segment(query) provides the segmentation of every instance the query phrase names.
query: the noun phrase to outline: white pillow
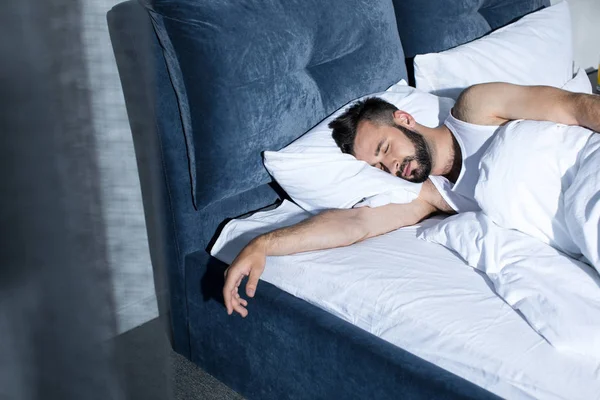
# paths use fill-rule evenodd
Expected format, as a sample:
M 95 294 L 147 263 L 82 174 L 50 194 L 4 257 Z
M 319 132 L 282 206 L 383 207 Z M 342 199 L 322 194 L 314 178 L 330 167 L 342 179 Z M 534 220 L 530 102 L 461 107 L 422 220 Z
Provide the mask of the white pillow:
M 587 75 L 587 74 L 583 68 L 578 68 L 576 75 L 564 85 L 562 87 L 563 90 L 565 90 L 577 93 L 581 93 L 592 94 L 593 90 L 592 85 Z
M 325 209 L 350 208 L 365 199 L 369 199 L 371 205 L 383 205 L 390 202 L 407 203 L 418 197 L 421 185 L 403 180 L 371 166 L 366 162 L 358 160 L 351 155 L 342 153 L 332 137 L 328 123 L 338 117 L 353 101 L 335 112 L 300 138 L 280 151 L 264 151 L 264 164 L 267 170 L 298 206 L 310 212 L 318 212 Z M 402 81 L 386 91 L 362 97 L 361 99 L 374 96 L 379 97 L 393 104 L 400 109 L 410 113 L 420 124 L 430 127 L 436 127 L 442 124 L 455 103 L 452 99 L 441 98 L 416 90 Z
M 543 85 L 562 87 L 573 75 L 573 50 L 570 11 L 567 2 L 563 2 L 528 15 L 479 39 L 443 52 L 417 55 L 414 60 L 416 88 L 438 95 L 456 99 L 462 90 L 474 84 L 497 81 L 525 85 Z
M 592 268 L 578 261 L 571 259 L 538 240 L 520 232 L 499 227 L 482 213 L 468 212 L 447 218 L 435 226 L 424 229 L 419 233 L 419 238 L 442 245 L 458 253 L 469 265 L 482 271 L 490 278 L 497 294 L 516 310 L 520 311 L 530 325 L 558 350 L 576 353 L 600 360 L 600 289 L 600 278 Z

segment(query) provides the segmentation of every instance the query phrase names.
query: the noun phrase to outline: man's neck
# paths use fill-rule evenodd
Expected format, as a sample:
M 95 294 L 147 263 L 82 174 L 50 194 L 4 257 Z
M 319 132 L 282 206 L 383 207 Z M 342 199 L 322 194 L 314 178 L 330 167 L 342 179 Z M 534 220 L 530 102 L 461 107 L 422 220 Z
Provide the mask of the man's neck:
M 450 159 L 450 167 L 446 169 L 449 171 L 445 174 L 443 176 L 453 183 L 456 183 L 460 174 L 462 167 L 462 152 L 459 144 L 455 137 L 451 133 L 452 139 L 452 156 Z
M 428 143 L 431 152 L 432 160 L 432 166 L 431 175 L 435 175 L 444 176 L 452 182 L 455 182 L 459 175 L 462 164 L 462 156 L 460 147 L 450 130 L 444 124 L 436 128 L 431 128 L 421 127 L 422 133 Z

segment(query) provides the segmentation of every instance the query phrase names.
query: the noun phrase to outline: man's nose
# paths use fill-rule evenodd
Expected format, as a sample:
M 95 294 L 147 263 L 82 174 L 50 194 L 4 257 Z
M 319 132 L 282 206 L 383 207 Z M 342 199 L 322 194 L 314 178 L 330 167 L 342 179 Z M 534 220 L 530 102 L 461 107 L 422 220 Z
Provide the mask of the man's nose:
M 386 159 L 384 163 L 387 169 L 391 174 L 396 175 L 397 171 L 399 167 L 397 160 L 391 157 L 390 157 Z

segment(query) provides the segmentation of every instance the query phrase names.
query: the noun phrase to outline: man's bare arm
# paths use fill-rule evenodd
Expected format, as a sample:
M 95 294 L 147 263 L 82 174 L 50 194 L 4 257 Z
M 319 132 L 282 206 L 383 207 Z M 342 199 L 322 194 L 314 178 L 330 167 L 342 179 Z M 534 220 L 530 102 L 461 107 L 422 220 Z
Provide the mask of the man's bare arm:
M 504 83 L 488 83 L 471 86 L 461 93 L 453 110 L 454 116 L 466 122 L 483 125 L 500 125 L 510 120 L 521 119 L 549 121 L 570 125 L 579 125 L 597 132 L 600 131 L 600 96 L 569 92 L 561 89 L 545 86 L 523 86 Z
M 301 252 L 347 246 L 374 236 L 378 236 L 397 229 L 415 224 L 437 211 L 452 213 L 454 212 L 444 200 L 429 179 L 423 185 L 418 198 L 408 204 L 390 204 L 375 208 L 366 207 L 353 209 L 333 210 L 328 210 L 290 227 L 282 228 L 260 236 L 253 241 L 263 246 L 267 256 L 287 255 Z
M 401 227 L 414 225 L 437 210 L 432 205 L 420 199 L 416 199 L 410 203 L 404 204 L 390 204 L 375 208 L 366 207 L 362 208 L 342 210 L 328 210 L 290 227 L 282 228 L 260 236 L 254 240 L 255 244 L 262 246 L 266 255 L 271 256 L 287 255 L 301 252 L 347 246 L 366 239 L 386 233 Z
M 576 124 L 587 128 L 596 132 L 600 132 L 600 96 L 587 94 L 575 94 L 572 106 L 574 109 Z
M 344 210 L 330 210 L 312 217 L 296 225 L 276 230 L 260 236 L 253 240 L 244 248 L 225 272 L 226 279 L 223 291 L 224 299 L 228 314 L 235 311 L 244 317 L 247 315 L 247 301 L 240 297 L 238 290 L 244 275 L 249 277 L 246 287 L 246 295 L 253 297 L 260 277 L 264 269 L 266 257 L 292 254 L 302 252 L 346 246 L 406 226 L 413 225 L 440 209 L 445 212 L 451 210 L 429 180 L 423 186 L 419 198 L 407 204 L 391 204 L 375 208 L 368 207 Z

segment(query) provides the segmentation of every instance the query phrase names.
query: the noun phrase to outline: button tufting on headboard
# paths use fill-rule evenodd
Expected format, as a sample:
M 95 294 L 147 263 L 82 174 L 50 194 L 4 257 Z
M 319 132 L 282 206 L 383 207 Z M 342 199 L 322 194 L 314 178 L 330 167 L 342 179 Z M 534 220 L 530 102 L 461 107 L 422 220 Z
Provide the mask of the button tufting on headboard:
M 383 90 L 407 76 L 391 0 L 243 0 L 227 2 L 188 0 L 148 0 L 155 29 L 163 48 L 172 82 L 177 94 L 186 137 L 195 204 L 198 209 L 256 187 L 271 180 L 262 165 L 261 151 L 276 150 L 291 142 L 336 109 L 351 100 L 366 94 Z

